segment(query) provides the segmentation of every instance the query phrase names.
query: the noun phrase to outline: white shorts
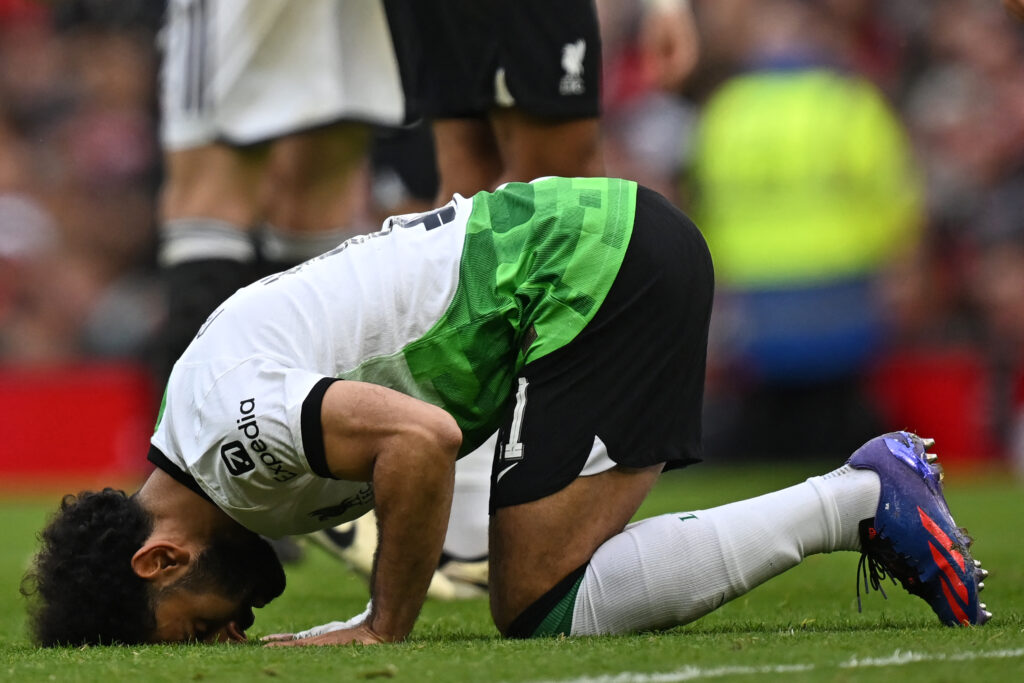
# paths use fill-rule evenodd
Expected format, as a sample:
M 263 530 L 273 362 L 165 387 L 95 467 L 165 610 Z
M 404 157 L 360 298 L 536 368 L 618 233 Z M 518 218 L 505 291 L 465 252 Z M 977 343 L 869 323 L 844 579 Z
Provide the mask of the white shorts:
M 255 143 L 342 120 L 353 120 L 388 125 L 400 125 L 407 115 L 400 73 L 382 0 L 170 0 L 162 38 L 164 53 L 161 78 L 162 142 L 167 150 L 187 149 L 217 141 L 240 145 Z

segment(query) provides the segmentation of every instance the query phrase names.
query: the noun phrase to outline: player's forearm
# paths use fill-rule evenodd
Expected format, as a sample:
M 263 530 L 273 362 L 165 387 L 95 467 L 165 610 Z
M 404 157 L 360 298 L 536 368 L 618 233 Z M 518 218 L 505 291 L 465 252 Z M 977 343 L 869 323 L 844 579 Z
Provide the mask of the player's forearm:
M 366 625 L 386 641 L 403 640 L 411 630 L 422 606 L 430 581 L 439 561 L 451 505 L 455 459 L 459 443 L 449 438 L 430 438 L 409 439 L 399 448 L 382 453 L 375 463 L 373 476 L 379 531 L 378 547 L 371 587 L 373 609 Z

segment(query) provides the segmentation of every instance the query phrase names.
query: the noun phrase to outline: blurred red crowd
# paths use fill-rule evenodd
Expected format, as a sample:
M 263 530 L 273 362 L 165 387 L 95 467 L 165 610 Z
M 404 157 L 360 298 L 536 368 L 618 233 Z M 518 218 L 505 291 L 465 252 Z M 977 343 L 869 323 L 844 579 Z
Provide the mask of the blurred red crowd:
M 101 358 L 146 361 L 165 314 L 153 256 L 160 168 L 156 93 L 161 2 L 108 3 L 85 0 L 0 0 L 0 366 L 50 365 Z M 1024 24 L 1015 21 L 998 0 L 817 0 L 833 21 L 833 56 L 846 68 L 865 75 L 885 94 L 908 133 L 923 182 L 925 207 L 919 243 L 880 278 L 888 342 L 877 363 L 912 358 L 898 367 L 900 382 L 912 382 L 914 362 L 924 374 L 943 371 L 950 351 L 970 365 L 971 409 L 978 413 L 975 446 L 1024 453 Z M 667 93 L 651 80 L 637 45 L 641 26 L 636 2 L 599 1 L 604 31 L 605 155 L 608 174 L 633 177 L 666 193 L 688 210 L 685 187 L 693 133 L 708 98 L 720 84 L 749 66 L 752 46 L 794 35 L 773 3 L 759 0 L 692 0 L 697 31 L 696 66 L 684 84 Z M 963 399 L 954 381 L 944 401 Z

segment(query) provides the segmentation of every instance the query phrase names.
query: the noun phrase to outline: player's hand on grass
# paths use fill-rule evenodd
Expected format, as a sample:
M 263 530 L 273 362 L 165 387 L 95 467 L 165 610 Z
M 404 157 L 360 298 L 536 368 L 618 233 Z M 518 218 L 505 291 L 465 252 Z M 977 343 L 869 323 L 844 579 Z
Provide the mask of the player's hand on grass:
M 265 643 L 274 643 L 309 640 L 335 631 L 346 630 L 353 630 L 365 622 L 371 611 L 373 603 L 371 599 L 363 612 L 345 621 L 333 621 L 295 633 L 283 633 L 264 636 L 261 640 Z
M 263 641 L 267 647 L 288 647 L 321 646 L 360 644 L 366 645 L 387 642 L 385 638 L 376 633 L 364 623 L 354 627 L 331 630 L 307 637 L 295 637 L 302 634 L 277 634 L 264 637 Z

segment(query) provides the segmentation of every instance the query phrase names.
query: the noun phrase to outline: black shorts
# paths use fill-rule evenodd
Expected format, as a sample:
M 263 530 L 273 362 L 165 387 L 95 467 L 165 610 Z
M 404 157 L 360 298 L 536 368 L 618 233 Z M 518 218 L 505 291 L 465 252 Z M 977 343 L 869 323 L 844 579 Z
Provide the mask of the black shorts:
M 713 267 L 705 240 L 692 221 L 660 195 L 641 186 L 638 191 L 634 228 L 621 270 L 596 316 L 574 340 L 560 349 L 527 365 L 521 372 L 500 429 L 491 480 L 491 510 L 541 499 L 564 488 L 582 473 L 597 439 L 603 444 L 609 458 L 617 465 L 639 468 L 665 462 L 667 468 L 684 466 L 701 460 L 701 421 L 708 330 L 714 286 Z
M 374 183 L 374 191 L 388 196 L 380 203 L 390 210 L 394 205 L 387 204 L 395 199 L 396 182 L 400 201 L 407 199 L 433 204 L 439 189 L 439 179 L 433 140 L 429 126 L 422 122 L 403 129 L 378 127 L 374 132 L 370 149 L 370 162 Z
M 481 117 L 497 106 L 510 106 L 497 83 L 499 70 L 517 109 L 539 117 L 561 119 L 598 117 L 600 110 L 601 47 L 594 0 L 391 0 L 387 5 L 392 34 L 403 66 L 406 96 L 417 113 L 430 118 Z

